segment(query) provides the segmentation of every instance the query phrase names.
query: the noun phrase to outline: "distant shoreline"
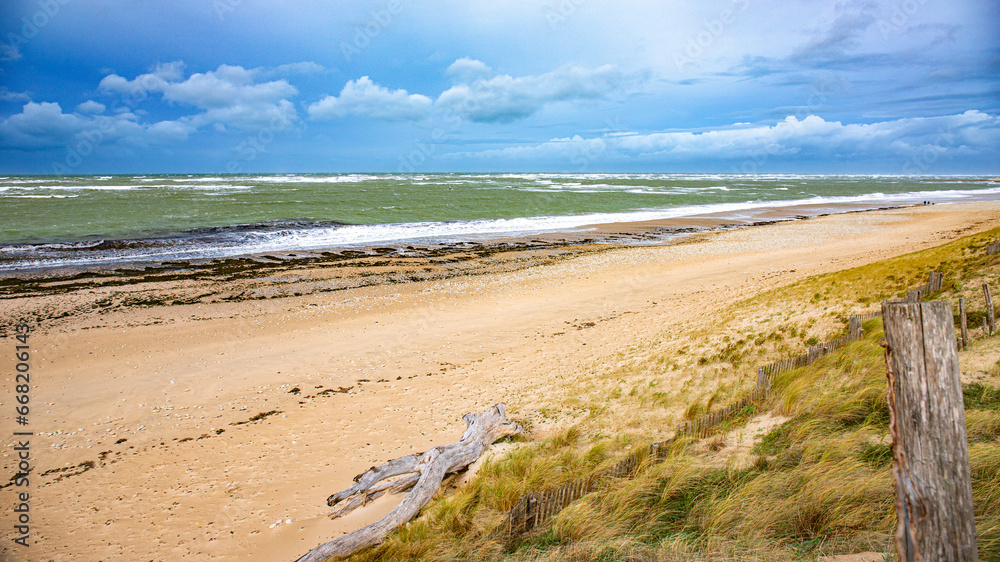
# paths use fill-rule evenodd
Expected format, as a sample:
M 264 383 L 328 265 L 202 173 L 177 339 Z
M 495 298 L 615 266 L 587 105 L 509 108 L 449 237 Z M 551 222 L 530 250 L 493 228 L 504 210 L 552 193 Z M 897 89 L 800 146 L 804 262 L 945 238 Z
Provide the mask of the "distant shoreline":
M 363 257 L 404 257 L 411 258 L 434 257 L 471 251 L 502 251 L 594 245 L 607 246 L 657 245 L 674 243 L 691 234 L 750 227 L 838 214 L 898 209 L 909 205 L 872 206 L 857 204 L 823 204 L 757 209 L 751 212 L 731 213 L 712 213 L 687 217 L 645 221 L 595 224 L 567 230 L 506 236 L 486 237 L 445 243 L 422 243 L 408 240 L 366 245 L 288 251 L 248 253 L 217 257 L 157 260 L 151 259 L 130 259 L 115 263 L 101 263 L 90 265 L 21 266 L 14 270 L 4 270 L 4 259 L 0 256 L 0 282 L 12 283 L 16 279 L 52 279 L 67 278 L 85 274 L 110 275 L 118 273 L 129 274 L 139 271 L 150 273 L 170 271 L 221 269 L 253 264 L 327 265 Z M 141 240 L 109 240 L 105 244 L 123 246 L 142 246 L 145 241 Z
M 940 178 L 781 175 L 749 176 L 681 174 L 578 174 L 277 175 L 209 176 L 111 176 L 46 178 L 0 177 L 0 203 L 13 219 L 0 230 L 0 276 L 3 272 L 94 271 L 144 267 L 270 256 L 305 257 L 316 254 L 366 252 L 387 248 L 404 255 L 412 248 L 446 251 L 449 246 L 515 244 L 533 240 L 633 245 L 660 244 L 690 232 L 850 211 L 924 204 L 1000 200 L 1000 188 L 986 177 Z

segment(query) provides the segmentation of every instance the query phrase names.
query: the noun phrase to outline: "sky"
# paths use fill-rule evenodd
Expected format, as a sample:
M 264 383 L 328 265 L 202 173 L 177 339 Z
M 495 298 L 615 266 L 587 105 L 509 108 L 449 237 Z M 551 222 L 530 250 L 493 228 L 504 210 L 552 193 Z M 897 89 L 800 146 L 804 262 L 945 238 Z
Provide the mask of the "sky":
M 746 0 L 664 1 L 622 0 L 327 0 L 4 0 L 0 13 L 0 174 L 435 172 L 639 172 L 981 174 L 1000 175 L 1000 4 L 996 0 L 780 1 Z

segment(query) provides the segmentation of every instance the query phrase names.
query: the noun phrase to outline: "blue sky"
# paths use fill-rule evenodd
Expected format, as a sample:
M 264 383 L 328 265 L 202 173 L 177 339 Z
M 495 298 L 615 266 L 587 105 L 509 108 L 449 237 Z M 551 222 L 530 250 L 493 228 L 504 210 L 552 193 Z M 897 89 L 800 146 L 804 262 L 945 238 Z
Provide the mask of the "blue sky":
M 570 0 L 319 1 L 193 0 L 6 0 L 0 14 L 0 173 L 440 172 L 461 171 L 1000 174 L 1000 5 L 995 0 L 793 1 L 731 0 L 695 2 Z

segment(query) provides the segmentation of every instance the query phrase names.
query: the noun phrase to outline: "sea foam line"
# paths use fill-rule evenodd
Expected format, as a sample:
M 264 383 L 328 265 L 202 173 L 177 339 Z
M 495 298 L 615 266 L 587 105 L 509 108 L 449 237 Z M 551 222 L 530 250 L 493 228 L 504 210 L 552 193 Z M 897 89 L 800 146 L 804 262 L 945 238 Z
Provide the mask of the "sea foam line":
M 989 200 L 1000 198 L 1000 187 L 988 189 L 914 192 L 892 195 L 877 193 L 849 196 L 815 197 L 778 201 L 753 201 L 695 205 L 612 213 L 596 213 L 562 216 L 548 216 L 445 222 L 428 222 L 296 227 L 234 233 L 211 240 L 174 238 L 168 247 L 142 247 L 123 252 L 95 251 L 92 255 L 53 256 L 49 259 L 36 255 L 31 256 L 38 259 L 13 260 L 0 265 L 0 272 L 20 268 L 69 267 L 125 262 L 231 257 L 241 255 L 275 252 L 289 252 L 341 247 L 363 247 L 377 244 L 412 243 L 443 243 L 529 235 L 550 232 L 578 232 L 592 225 L 651 221 L 712 215 L 737 217 L 749 211 L 811 205 L 821 207 L 842 204 L 853 204 L 872 207 L 876 206 L 917 204 L 922 201 L 941 202 L 954 202 L 972 199 Z M 8 250 L 16 248 L 9 246 L 1 249 Z M 22 246 L 20 252 L 29 249 Z

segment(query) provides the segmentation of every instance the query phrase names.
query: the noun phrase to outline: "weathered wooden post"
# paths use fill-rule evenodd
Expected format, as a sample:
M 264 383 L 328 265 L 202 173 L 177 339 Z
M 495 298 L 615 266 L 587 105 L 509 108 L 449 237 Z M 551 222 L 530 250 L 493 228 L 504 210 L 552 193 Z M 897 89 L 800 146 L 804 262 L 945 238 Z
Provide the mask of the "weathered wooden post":
M 862 321 L 856 316 L 851 316 L 849 319 L 848 332 L 852 338 L 859 338 L 863 330 L 862 325 Z
M 942 290 L 943 286 L 943 273 L 931 271 L 929 275 L 927 286 L 927 294 L 938 292 Z
M 756 388 L 759 390 L 765 390 L 769 389 L 770 385 L 770 381 L 766 375 L 763 367 L 759 367 L 757 374 L 757 383 Z
M 994 309 L 993 301 L 992 300 L 989 286 L 987 283 L 983 283 L 983 289 L 986 305 L 986 317 L 988 321 L 989 333 L 991 335 L 996 332 Z
M 960 317 L 961 339 L 963 350 L 968 346 L 968 332 L 967 317 L 965 300 L 964 296 L 959 298 Z
M 968 326 L 966 306 L 965 298 L 960 296 L 959 300 L 960 318 L 961 340 L 963 349 L 967 347 L 969 342 L 968 339 Z
M 905 304 L 883 303 L 891 435 L 893 439 L 893 476 L 896 488 L 897 529 L 895 538 L 898 552 L 902 561 L 978 561 L 974 512 L 963 400 L 951 305 L 943 300 L 925 303 Z

